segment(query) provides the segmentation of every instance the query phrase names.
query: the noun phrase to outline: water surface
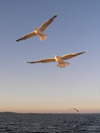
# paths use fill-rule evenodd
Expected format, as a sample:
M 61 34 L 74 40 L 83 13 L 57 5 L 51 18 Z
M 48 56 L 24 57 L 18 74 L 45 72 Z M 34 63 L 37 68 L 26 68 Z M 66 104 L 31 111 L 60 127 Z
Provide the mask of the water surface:
M 29 114 L 31 115 L 23 114 L 19 114 L 19 115 L 14 114 L 12 115 L 0 115 L 0 133 L 36 133 L 34 132 L 43 133 L 100 133 L 100 114 Z

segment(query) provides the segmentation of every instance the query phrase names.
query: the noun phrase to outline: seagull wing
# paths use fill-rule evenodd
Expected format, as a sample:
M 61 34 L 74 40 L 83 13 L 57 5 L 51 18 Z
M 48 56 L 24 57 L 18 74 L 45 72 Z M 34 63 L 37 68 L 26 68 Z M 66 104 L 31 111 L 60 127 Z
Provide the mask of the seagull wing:
M 43 23 L 39 28 L 40 31 L 45 31 L 48 26 L 52 23 L 57 16 L 57 14 L 55 15 L 50 19 Z
M 52 62 L 56 62 L 55 58 L 46 58 L 48 59 L 44 59 L 32 62 L 24 62 L 27 63 L 33 64 L 36 63 L 47 63 Z
M 80 110 L 76 109 L 77 112 L 80 112 L 78 111 Z
M 61 59 L 63 60 L 67 60 L 75 57 L 79 55 L 87 52 L 88 51 L 83 51 L 85 52 L 75 53 L 67 54 L 62 56 Z
M 33 37 L 37 35 L 35 32 L 31 32 L 31 33 L 25 35 L 17 40 L 15 41 L 19 41 L 27 39 Z
M 79 112 L 79 110 L 75 108 L 72 109 L 77 110 L 75 111 Z
M 71 108 L 67 110 L 77 110 L 75 111 L 79 112 L 79 110 L 75 108 Z

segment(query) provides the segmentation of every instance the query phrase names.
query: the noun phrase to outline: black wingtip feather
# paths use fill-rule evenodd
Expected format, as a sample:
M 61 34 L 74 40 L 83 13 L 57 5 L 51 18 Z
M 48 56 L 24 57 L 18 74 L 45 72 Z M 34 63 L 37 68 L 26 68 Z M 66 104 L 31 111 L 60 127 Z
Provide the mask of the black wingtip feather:
M 57 15 L 56 13 L 54 17 L 55 17 L 56 19 Z
M 20 41 L 18 40 L 20 39 L 16 40 L 16 42 Z

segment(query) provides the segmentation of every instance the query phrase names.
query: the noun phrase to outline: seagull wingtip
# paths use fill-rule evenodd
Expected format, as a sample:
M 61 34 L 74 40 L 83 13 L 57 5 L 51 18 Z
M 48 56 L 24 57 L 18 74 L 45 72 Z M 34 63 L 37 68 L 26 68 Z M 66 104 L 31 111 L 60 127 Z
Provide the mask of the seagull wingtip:
M 23 63 L 28 63 L 26 61 Z
M 19 40 L 14 40 L 17 42 L 20 40 L 18 39 Z
M 87 52 L 88 52 L 88 50 L 84 51 Z
M 23 63 L 30 63 L 31 65 L 31 62 L 24 61 L 26 62 Z
M 55 14 L 54 17 L 57 17 L 57 14 Z

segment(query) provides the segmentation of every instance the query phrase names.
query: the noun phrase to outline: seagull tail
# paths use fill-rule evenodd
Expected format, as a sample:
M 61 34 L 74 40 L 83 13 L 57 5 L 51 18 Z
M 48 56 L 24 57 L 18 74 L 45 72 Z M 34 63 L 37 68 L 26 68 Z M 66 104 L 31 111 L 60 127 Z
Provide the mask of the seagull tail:
M 58 62 L 57 67 L 61 67 L 61 66 Z
M 65 67 L 70 65 L 70 63 L 68 62 L 64 62 Z
M 64 64 L 59 64 L 58 62 L 57 67 L 63 68 L 69 65 L 71 63 L 67 62 L 64 62 Z
M 40 40 L 43 41 L 43 40 L 47 39 L 48 35 L 47 34 L 43 34 L 43 36 L 40 36 Z

